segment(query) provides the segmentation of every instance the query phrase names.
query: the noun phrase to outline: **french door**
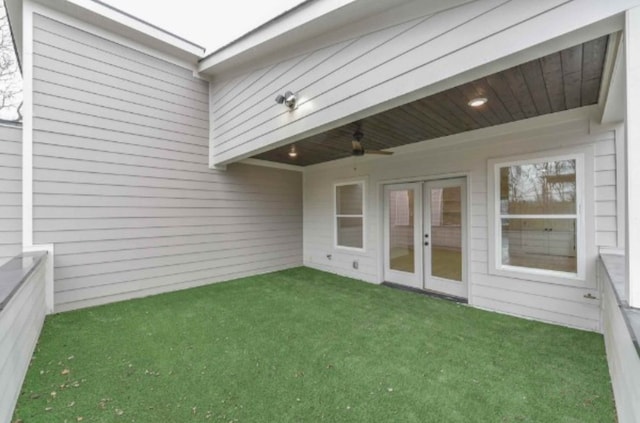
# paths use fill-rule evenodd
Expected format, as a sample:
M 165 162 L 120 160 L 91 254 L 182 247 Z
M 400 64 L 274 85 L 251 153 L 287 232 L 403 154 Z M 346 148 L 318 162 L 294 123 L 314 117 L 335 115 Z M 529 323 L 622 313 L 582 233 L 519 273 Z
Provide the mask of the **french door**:
M 402 184 L 393 184 L 385 186 L 384 193 L 385 280 L 410 287 L 438 292 L 463 298 L 467 298 L 466 265 L 466 184 L 464 178 Z

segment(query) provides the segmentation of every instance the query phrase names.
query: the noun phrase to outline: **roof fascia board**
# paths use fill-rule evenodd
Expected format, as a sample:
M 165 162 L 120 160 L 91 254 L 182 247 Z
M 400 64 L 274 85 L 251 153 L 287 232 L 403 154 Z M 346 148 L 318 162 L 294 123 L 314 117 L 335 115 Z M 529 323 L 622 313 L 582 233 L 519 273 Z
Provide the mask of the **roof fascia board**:
M 204 48 L 143 21 L 133 16 L 100 2 L 92 0 L 34 0 L 34 3 L 53 11 L 59 12 L 86 24 L 101 28 L 121 37 L 131 40 L 136 44 L 141 45 L 188 64 L 188 68 L 194 68 L 198 60 L 206 52 Z M 18 55 L 22 60 L 23 42 L 22 38 L 23 14 L 23 6 L 24 0 L 4 0 L 10 21 Z
M 65 2 L 79 7 L 102 17 L 113 22 L 129 28 L 142 34 L 167 44 L 195 56 L 200 57 L 204 54 L 205 50 L 203 47 L 191 42 L 125 12 L 97 0 L 65 0 Z
M 348 5 L 358 0 L 327 0 L 323 1 L 311 0 L 303 3 L 288 12 L 286 12 L 227 45 L 213 52 L 202 59 L 200 69 L 205 70 L 224 62 L 229 59 L 242 53 L 252 49 L 268 41 L 283 35 L 295 28 L 302 26 L 323 16 L 339 10 Z
M 200 61 L 199 72 L 214 76 L 217 80 L 223 80 L 230 74 L 236 75 L 245 71 L 263 67 L 289 58 L 348 40 L 354 39 L 379 30 L 437 13 L 447 9 L 451 9 L 472 1 L 473 0 L 397 0 L 392 2 L 388 0 L 357 0 L 341 8 L 328 12 L 314 20 L 301 23 L 284 33 L 244 50 L 231 51 L 234 45 L 230 45 L 224 57 L 219 56 L 220 60 L 214 63 L 206 58 Z M 266 25 L 279 26 L 278 22 L 275 21 Z M 293 17 L 298 10 L 289 12 Z
M 92 22 L 64 11 L 44 5 L 42 1 L 34 2 L 36 1 L 24 0 L 29 3 L 29 11 L 55 20 L 95 35 L 118 43 L 132 49 L 193 71 L 195 77 L 199 76 L 196 72 L 196 63 L 192 55 L 185 57 L 172 49 L 168 51 L 133 38 L 121 32 L 115 32 L 115 28 L 108 28 L 103 26 L 99 26 Z M 25 15 L 22 19 L 28 19 Z

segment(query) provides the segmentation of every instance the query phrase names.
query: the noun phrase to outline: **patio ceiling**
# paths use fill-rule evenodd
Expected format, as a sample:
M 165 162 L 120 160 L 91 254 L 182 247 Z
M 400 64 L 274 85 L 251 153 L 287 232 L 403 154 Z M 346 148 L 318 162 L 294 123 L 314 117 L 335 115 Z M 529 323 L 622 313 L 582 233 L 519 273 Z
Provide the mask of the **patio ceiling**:
M 253 158 L 288 164 L 307 166 L 351 156 L 351 139 L 359 124 L 365 134 L 362 143 L 366 150 L 381 150 L 464 132 L 590 105 L 595 105 L 598 101 L 609 36 L 605 36 L 540 58 L 421 99 L 301 140 L 294 143 L 298 154 L 294 159 L 288 156 L 291 144 L 254 156 Z M 488 103 L 476 108 L 468 106 L 468 101 L 478 97 L 488 98 Z

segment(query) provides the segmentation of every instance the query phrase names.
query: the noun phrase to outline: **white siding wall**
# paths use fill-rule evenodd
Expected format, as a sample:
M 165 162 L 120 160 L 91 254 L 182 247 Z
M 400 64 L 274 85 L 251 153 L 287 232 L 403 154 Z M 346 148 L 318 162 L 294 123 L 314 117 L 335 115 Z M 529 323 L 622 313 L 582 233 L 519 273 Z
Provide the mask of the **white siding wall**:
M 380 29 L 380 22 L 393 21 L 394 11 L 401 15 L 402 11 L 392 10 L 370 18 L 370 26 L 377 28 L 357 35 L 342 31 L 333 31 L 341 38 L 316 40 L 315 48 L 285 59 L 288 49 L 283 49 L 281 57 L 274 58 L 275 63 L 240 74 L 223 75 L 216 80 L 216 87 L 211 93 L 211 120 L 214 124 L 211 142 L 213 164 L 226 163 L 314 133 L 408 102 L 490 73 L 470 75 L 486 64 L 501 59 L 565 33 L 624 10 L 626 2 L 590 2 L 586 4 L 574 1 L 550 0 L 531 2 L 495 0 L 479 0 L 433 14 L 428 13 L 431 2 L 413 3 L 414 13 L 404 21 Z M 299 93 L 299 107 L 292 113 L 274 102 L 274 96 L 287 90 Z M 350 24 L 361 29 L 367 20 Z
M 597 270 L 602 284 L 603 298 L 602 310 L 603 314 L 603 329 L 608 362 L 616 405 L 618 419 L 619 423 L 634 423 L 640 421 L 640 372 L 640 358 L 631 338 L 629 331 L 616 298 L 613 287 L 601 261 Z
M 35 15 L 34 27 L 34 243 L 55 245 L 55 311 L 60 311 L 210 283 L 263 272 L 301 265 L 301 175 L 295 172 L 233 164 L 226 172 L 208 170 L 208 82 L 193 77 L 191 71 L 43 16 Z
M 45 257 L 25 282 L 20 286 L 4 309 L 0 310 L 0 382 L 0 422 L 10 422 L 11 418 L 20 390 L 45 319 L 45 269 L 48 258 Z
M 518 133 L 519 123 L 509 124 L 508 134 L 465 142 L 470 137 L 481 137 L 472 133 L 454 136 L 444 140 L 435 140 L 441 147 L 429 148 L 431 142 L 425 142 L 423 151 L 412 145 L 412 152 L 372 160 L 352 159 L 311 167 L 304 174 L 304 259 L 306 265 L 376 283 L 383 279 L 380 250 L 382 243 L 382 204 L 381 181 L 420 180 L 435 176 L 458 174 L 469 174 L 471 234 L 469 263 L 470 301 L 472 305 L 501 312 L 592 330 L 599 330 L 599 302 L 582 297 L 588 292 L 598 297 L 595 278 L 595 245 L 606 246 L 616 245 L 615 141 L 613 131 L 590 135 L 587 119 L 545 127 L 544 118 L 537 118 L 541 128 Z M 518 155 L 539 151 L 562 149 L 581 151 L 589 147 L 594 153 L 592 167 L 594 171 L 593 185 L 587 188 L 593 195 L 589 207 L 593 208 L 592 218 L 586 221 L 587 228 L 597 228 L 589 241 L 588 267 L 589 282 L 585 287 L 537 282 L 531 280 L 500 277 L 488 273 L 488 234 L 487 175 L 488 159 Z M 367 228 L 366 252 L 359 254 L 332 249 L 331 195 L 333 183 L 354 178 L 367 178 L 366 216 Z M 352 269 L 353 260 L 359 260 L 359 270 Z
M 0 266 L 22 251 L 22 211 L 21 207 L 22 201 L 22 130 L 21 125 L 10 125 L 0 124 Z

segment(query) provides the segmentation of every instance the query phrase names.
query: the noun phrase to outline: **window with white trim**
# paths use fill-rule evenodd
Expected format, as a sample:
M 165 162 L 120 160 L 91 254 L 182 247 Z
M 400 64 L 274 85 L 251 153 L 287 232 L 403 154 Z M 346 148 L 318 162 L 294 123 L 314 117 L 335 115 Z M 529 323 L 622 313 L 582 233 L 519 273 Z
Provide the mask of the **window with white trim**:
M 582 249 L 580 243 L 584 242 L 584 232 L 579 211 L 582 198 L 583 173 L 582 156 L 574 155 L 560 157 L 536 159 L 496 164 L 494 170 L 495 228 L 495 256 L 496 268 L 500 270 L 526 271 L 539 274 L 576 277 L 582 274 Z
M 364 249 L 364 183 L 363 181 L 335 185 L 335 243 L 336 247 L 348 248 L 361 250 Z

